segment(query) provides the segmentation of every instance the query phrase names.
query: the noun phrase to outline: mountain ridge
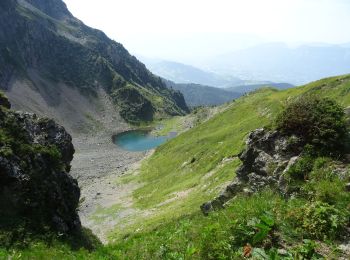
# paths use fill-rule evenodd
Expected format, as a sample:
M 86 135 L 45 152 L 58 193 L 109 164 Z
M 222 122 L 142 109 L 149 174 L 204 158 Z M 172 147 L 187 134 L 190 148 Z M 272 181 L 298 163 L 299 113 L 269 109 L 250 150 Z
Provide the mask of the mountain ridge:
M 192 83 L 175 83 L 169 80 L 162 79 L 168 87 L 179 91 L 183 94 L 186 102 L 190 107 L 220 105 L 226 102 L 228 102 L 241 96 L 243 94 L 230 89 L 226 90 L 225 88 L 219 88 L 203 85 Z
M 182 96 L 179 92 L 170 90 L 141 63 L 124 48 L 122 44 L 109 39 L 103 32 L 90 28 L 72 16 L 62 1 L 58 0 L 43 1 L 39 0 L 24 1 L 26 0 L 14 1 L 7 0 L 1 6 L 0 61 L 0 82 L 2 89 L 6 90 L 10 99 L 16 108 L 29 107 L 35 112 L 41 113 L 38 108 L 49 110 L 53 107 L 46 101 L 45 85 L 51 86 L 57 93 L 63 95 L 62 100 L 69 99 L 60 88 L 64 85 L 70 88 L 77 89 L 84 100 L 98 100 L 99 92 L 104 92 L 111 101 L 121 116 L 127 121 L 136 123 L 143 120 L 148 120 L 169 115 L 183 115 L 189 111 Z M 23 90 L 24 81 L 40 96 L 42 100 L 32 94 L 30 95 L 31 99 L 18 103 L 11 91 L 14 85 Z M 100 108 L 95 107 L 95 114 Z M 60 99 L 54 101 L 60 104 Z M 58 117 L 54 112 L 53 117 Z M 136 99 L 132 97 L 136 95 Z
M 226 85 L 233 84 L 239 85 L 244 83 L 244 81 L 238 78 L 233 76 L 227 77 L 208 71 L 199 68 L 191 65 L 185 64 L 179 62 L 164 60 L 154 60 L 143 57 L 140 58 L 149 68 L 152 72 L 161 77 L 174 82 L 178 84 L 188 84 L 190 83 L 221 88 L 225 87 Z

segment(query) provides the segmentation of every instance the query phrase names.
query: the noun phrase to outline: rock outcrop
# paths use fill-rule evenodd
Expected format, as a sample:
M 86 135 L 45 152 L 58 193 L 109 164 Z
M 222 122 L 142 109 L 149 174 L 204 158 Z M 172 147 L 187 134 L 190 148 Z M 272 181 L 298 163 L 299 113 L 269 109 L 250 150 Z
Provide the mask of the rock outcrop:
M 77 181 L 69 175 L 70 163 L 73 158 L 74 150 L 71 137 L 64 129 L 52 120 L 39 118 L 34 114 L 9 111 L 8 101 L 2 95 L 0 102 L 0 218 L 13 222 L 19 219 L 27 225 L 36 226 L 48 226 L 60 232 L 66 233 L 81 228 L 79 217 L 76 211 L 79 203 L 80 191 Z
M 303 148 L 303 141 L 299 138 L 295 136 L 287 136 L 283 135 L 277 131 L 270 131 L 263 129 L 257 129 L 249 134 L 246 144 L 246 149 L 238 156 L 243 163 L 236 173 L 237 176 L 233 182 L 227 186 L 223 193 L 212 201 L 205 203 L 201 206 L 201 209 L 204 214 L 208 214 L 210 211 L 223 208 L 226 203 L 240 192 L 251 193 L 256 192 L 267 186 L 273 186 L 277 187 L 282 191 L 285 185 L 283 175 L 297 160 Z

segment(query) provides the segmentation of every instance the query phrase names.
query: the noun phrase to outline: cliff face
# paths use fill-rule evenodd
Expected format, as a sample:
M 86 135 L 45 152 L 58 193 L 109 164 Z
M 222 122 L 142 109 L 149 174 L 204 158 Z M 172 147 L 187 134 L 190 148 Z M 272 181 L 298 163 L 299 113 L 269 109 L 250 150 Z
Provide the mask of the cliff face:
M 14 112 L 9 110 L 10 104 L 3 95 L 0 99 L 0 220 L 0 228 L 12 227 L 20 224 L 37 228 L 47 226 L 60 232 L 67 233 L 74 230 L 79 230 L 81 226 L 79 217 L 76 211 L 79 203 L 80 191 L 77 181 L 69 175 L 70 163 L 73 158 L 74 148 L 71 142 L 71 137 L 64 129 L 52 120 L 38 117 L 34 114 Z
M 151 113 L 151 119 L 156 116 L 174 114 L 178 115 L 186 113 L 188 109 L 182 96 L 178 92 L 168 89 L 160 79 L 147 70 L 145 66 L 132 56 L 128 52 L 122 45 L 110 39 L 102 32 L 86 26 L 80 21 L 72 16 L 61 0 L 51 0 L 47 1 L 37 0 L 7 0 L 0 5 L 0 83 L 2 88 L 10 92 L 16 81 L 20 80 L 19 84 L 26 85 L 37 93 L 51 106 L 60 104 L 60 97 L 65 98 L 62 84 L 75 89 L 85 98 L 95 99 L 101 89 L 110 96 L 114 95 L 114 104 L 121 110 L 121 114 L 126 120 L 133 121 L 145 120 L 149 119 L 149 110 L 139 113 L 131 114 L 131 118 L 126 117 L 123 111 L 133 107 L 124 99 L 124 95 L 118 95 L 119 92 L 137 91 L 137 95 L 142 96 L 145 104 L 149 102 L 152 106 Z M 32 95 L 28 107 L 42 106 L 37 97 Z M 9 92 L 10 100 L 14 100 L 16 107 L 23 108 L 23 102 L 16 100 Z M 126 107 L 119 105 L 126 103 Z

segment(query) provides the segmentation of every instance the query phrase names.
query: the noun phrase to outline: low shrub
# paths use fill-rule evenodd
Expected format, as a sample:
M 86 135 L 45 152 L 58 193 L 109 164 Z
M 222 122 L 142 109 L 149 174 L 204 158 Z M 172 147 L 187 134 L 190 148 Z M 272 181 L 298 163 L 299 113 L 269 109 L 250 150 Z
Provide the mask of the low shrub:
M 335 239 L 340 236 L 345 227 L 348 223 L 347 217 L 350 212 L 343 211 L 338 209 L 334 206 L 320 201 L 314 201 L 306 204 L 297 211 L 296 217 L 298 228 L 307 238 L 312 238 L 324 240 L 327 239 Z
M 294 165 L 292 165 L 288 171 L 288 175 L 289 175 L 291 179 L 296 180 L 304 180 L 308 179 L 309 175 L 312 170 L 314 166 L 314 158 L 307 156 L 305 157 L 303 157 L 297 161 Z
M 277 116 L 275 124 L 278 130 L 288 135 L 296 135 L 300 137 L 318 154 L 322 154 L 336 156 L 345 151 L 345 144 L 348 139 L 346 118 L 344 110 L 341 106 L 331 99 L 318 97 L 310 95 L 304 95 L 297 98 L 288 103 L 282 112 Z

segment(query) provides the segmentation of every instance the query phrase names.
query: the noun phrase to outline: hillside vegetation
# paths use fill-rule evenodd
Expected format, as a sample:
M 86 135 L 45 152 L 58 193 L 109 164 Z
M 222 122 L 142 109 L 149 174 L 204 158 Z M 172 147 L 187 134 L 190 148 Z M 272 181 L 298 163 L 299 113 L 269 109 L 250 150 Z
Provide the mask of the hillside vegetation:
M 106 92 L 125 120 L 131 123 L 137 123 L 141 121 L 150 121 L 156 118 L 177 115 L 184 115 L 188 110 L 182 95 L 178 92 L 168 89 L 159 77 L 155 76 L 120 44 L 110 39 L 101 31 L 88 27 L 70 13 L 62 0 L 50 0 L 46 1 L 38 0 L 4 0 L 0 6 L 0 88 L 9 92 L 10 99 L 18 108 L 28 107 L 32 110 L 47 110 L 45 106 L 57 108 L 63 101 L 71 105 L 71 96 L 64 91 L 64 86 L 78 91 L 81 99 L 88 99 L 93 104 L 98 95 L 102 91 Z M 18 99 L 13 93 L 13 88 L 24 88 L 27 92 L 32 91 L 29 99 Z M 73 109 L 79 110 L 79 102 L 73 101 Z M 76 115 L 68 115 L 69 118 Z M 97 105 L 96 110 L 100 110 Z
M 350 194 L 345 191 L 345 180 L 349 181 L 349 166 L 336 158 L 322 156 L 308 160 L 302 160 L 300 165 L 291 170 L 300 174 L 303 164 L 307 166 L 308 183 L 301 179 L 296 184 L 306 192 L 288 201 L 274 190 L 266 190 L 249 196 L 242 194 L 235 199 L 223 210 L 211 213 L 208 217 L 203 216 L 199 208 L 202 203 L 214 198 L 234 178 L 236 169 L 242 164 L 237 156 L 243 150 L 247 134 L 258 127 L 273 128 L 276 117 L 290 100 L 298 96 L 311 94 L 336 100 L 343 107 L 350 107 L 350 75 L 321 80 L 298 88 L 281 91 L 269 88 L 259 90 L 238 99 L 225 107 L 224 111 L 173 139 L 158 148 L 152 156 L 144 162 L 139 171 L 125 176 L 123 181 L 139 183 L 140 187 L 133 192 L 134 203 L 139 209 L 148 210 L 149 214 L 142 216 L 130 225 L 125 224 L 121 230 L 117 225 L 110 233 L 111 244 L 90 253 L 86 251 L 71 251 L 68 246 L 61 244 L 49 247 L 42 242 L 26 249 L 2 250 L 0 254 L 27 257 L 41 257 L 45 256 L 75 258 L 167 259 L 238 259 L 252 255 L 257 259 L 309 259 L 350 257 L 339 245 L 348 239 Z M 345 176 L 342 180 L 333 174 L 339 171 Z

